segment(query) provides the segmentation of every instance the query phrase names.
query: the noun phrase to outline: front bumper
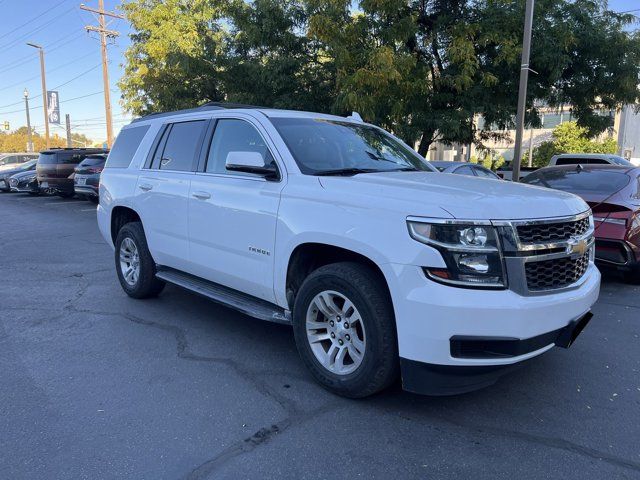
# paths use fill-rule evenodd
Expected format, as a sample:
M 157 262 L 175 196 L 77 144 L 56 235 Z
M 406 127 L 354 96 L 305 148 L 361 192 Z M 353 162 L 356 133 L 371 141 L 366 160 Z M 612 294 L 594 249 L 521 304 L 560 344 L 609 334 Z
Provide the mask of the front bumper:
M 417 363 L 429 365 L 429 369 L 439 371 L 448 367 L 490 367 L 488 371 L 503 370 L 494 367 L 504 367 L 517 364 L 541 354 L 555 346 L 555 338 L 543 336 L 564 328 L 587 313 L 598 298 L 600 283 L 600 273 L 591 261 L 585 274 L 574 287 L 553 293 L 525 296 L 510 290 L 479 290 L 459 288 L 443 285 L 430 280 L 425 276 L 421 268 L 412 265 L 386 264 L 384 270 L 391 290 L 396 318 L 399 350 L 401 360 L 403 379 L 410 379 L 412 374 L 407 372 L 408 366 Z M 543 340 L 542 344 L 532 342 L 536 349 L 513 350 L 509 355 L 457 355 L 451 340 L 473 337 L 513 340 L 533 339 L 540 336 Z M 472 368 L 467 372 L 475 372 L 482 376 L 487 368 Z
M 429 364 L 401 358 L 403 388 L 413 393 L 428 395 L 452 395 L 470 392 L 493 384 L 502 376 L 522 365 L 524 361 L 518 363 L 505 365 L 489 365 L 457 366 Z M 591 311 L 571 322 L 567 326 L 551 332 L 527 339 L 514 339 L 487 337 L 452 337 L 451 342 L 452 355 L 490 356 L 512 357 L 532 352 L 543 353 L 549 350 L 553 345 L 564 348 L 570 347 L 592 318 Z

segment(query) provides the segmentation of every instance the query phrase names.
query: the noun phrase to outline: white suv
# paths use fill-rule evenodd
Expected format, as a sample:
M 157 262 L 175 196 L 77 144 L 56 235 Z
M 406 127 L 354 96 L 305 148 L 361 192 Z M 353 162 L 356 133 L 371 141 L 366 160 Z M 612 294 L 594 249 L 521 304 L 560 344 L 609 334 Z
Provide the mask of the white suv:
M 196 109 L 145 116 L 122 129 L 101 176 L 98 221 L 103 236 L 115 249 L 115 265 L 122 288 L 134 299 L 155 296 L 168 281 L 260 319 L 291 324 L 302 360 L 321 385 L 341 395 L 360 398 L 387 387 L 401 374 L 405 390 L 426 394 L 456 394 L 489 385 L 511 367 L 557 346 L 568 347 L 590 319 L 590 309 L 599 295 L 600 274 L 593 263 L 593 221 L 589 208 L 577 195 L 495 180 L 440 174 L 403 142 L 379 128 L 362 122 L 357 115 L 347 118 L 319 114 L 211 104 Z

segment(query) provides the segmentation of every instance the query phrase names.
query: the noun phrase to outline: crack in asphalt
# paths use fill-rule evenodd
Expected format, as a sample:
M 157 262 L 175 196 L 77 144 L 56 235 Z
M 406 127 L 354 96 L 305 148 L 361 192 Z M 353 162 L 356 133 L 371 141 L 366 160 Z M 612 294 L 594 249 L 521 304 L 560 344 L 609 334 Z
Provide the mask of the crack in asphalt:
M 204 480 L 221 467 L 236 457 L 246 454 L 267 443 L 293 426 L 297 426 L 337 408 L 340 408 L 339 401 L 329 403 L 310 412 L 300 409 L 295 402 L 282 395 L 260 379 L 265 373 L 247 367 L 230 358 L 198 355 L 190 350 L 185 330 L 177 326 L 165 324 L 142 318 L 132 314 L 79 308 L 75 305 L 86 293 L 90 285 L 84 275 L 109 270 L 101 269 L 83 274 L 73 274 L 68 277 L 81 279 L 81 284 L 72 297 L 66 302 L 62 313 L 49 319 L 63 317 L 69 313 L 79 313 L 119 317 L 136 324 L 153 328 L 169 333 L 174 337 L 176 344 L 176 355 L 183 360 L 212 363 L 226 366 L 252 385 L 260 394 L 275 401 L 285 412 L 285 418 L 274 424 L 261 428 L 250 436 L 240 440 L 194 468 L 183 477 L 186 480 Z M 550 437 L 485 425 L 477 425 L 460 421 L 446 416 L 436 416 L 434 418 L 450 425 L 479 434 L 486 434 L 501 437 L 511 438 L 541 446 L 565 451 L 581 456 L 605 462 L 611 465 L 640 472 L 640 463 L 604 452 L 556 437 Z M 397 408 L 392 409 L 382 407 L 387 413 L 425 425 L 425 420 L 398 413 Z M 600 302 L 606 304 L 626 306 L 609 302 Z M 12 310 L 23 310 L 18 308 L 8 308 Z
M 228 357 L 215 357 L 198 355 L 190 351 L 187 335 L 184 329 L 174 325 L 169 325 L 145 319 L 129 313 L 111 312 L 79 308 L 75 305 L 86 293 L 90 284 L 82 277 L 77 277 L 83 280 L 83 284 L 76 292 L 73 298 L 69 299 L 65 306 L 63 315 L 70 313 L 80 313 L 106 316 L 119 317 L 136 324 L 153 328 L 169 333 L 174 337 L 176 344 L 176 355 L 181 359 L 191 361 L 212 363 L 226 366 L 250 384 L 262 395 L 273 400 L 282 408 L 286 415 L 284 419 L 268 427 L 261 428 L 248 437 L 236 442 L 226 449 L 197 466 L 183 477 L 188 480 L 203 480 L 207 478 L 217 469 L 235 457 L 248 453 L 293 426 L 298 425 L 338 408 L 339 401 L 331 402 L 310 412 L 306 412 L 298 407 L 295 402 L 284 396 L 264 382 L 259 378 L 270 373 L 251 369 Z
M 602 461 L 614 466 L 629 469 L 640 473 L 640 462 L 610 454 L 602 451 L 581 445 L 568 440 L 556 437 L 533 434 L 516 430 L 512 430 L 488 425 L 480 425 L 461 421 L 446 415 L 436 415 L 432 418 L 456 427 L 479 434 L 487 434 L 500 437 L 510 438 L 545 447 L 566 451 L 580 456 Z M 397 408 L 390 408 L 385 406 L 380 408 L 385 412 L 406 420 L 412 421 L 427 426 L 433 426 L 432 424 L 426 423 L 424 419 L 397 412 Z

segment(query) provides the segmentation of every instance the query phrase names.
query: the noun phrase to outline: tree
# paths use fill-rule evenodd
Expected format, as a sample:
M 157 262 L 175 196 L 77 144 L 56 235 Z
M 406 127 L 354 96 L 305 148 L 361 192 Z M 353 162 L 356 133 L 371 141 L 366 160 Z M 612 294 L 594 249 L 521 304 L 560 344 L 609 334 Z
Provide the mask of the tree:
M 552 140 L 544 142 L 533 149 L 533 166 L 538 167 L 542 167 L 547 165 L 553 155 L 564 153 L 607 153 L 614 154 L 617 150 L 617 143 L 614 138 L 608 137 L 601 141 L 589 137 L 589 128 L 578 126 L 577 122 L 567 122 L 557 125 L 552 134 Z M 527 161 L 528 157 L 528 151 L 525 155 L 525 159 L 523 163 Z
M 13 152 L 26 152 L 28 138 L 27 133 L 27 127 L 20 127 L 20 128 L 10 133 L 0 133 L 0 152 L 12 153 Z M 34 146 L 34 151 L 38 152 L 46 148 L 46 142 L 44 138 L 34 131 L 32 134 L 32 139 Z M 66 139 L 65 139 L 55 134 L 50 137 L 50 147 L 53 148 L 66 146 Z
M 250 3 L 239 0 L 199 0 L 188 2 L 177 0 L 131 0 L 124 4 L 123 8 L 135 32 L 131 37 L 132 43 L 126 53 L 125 74 L 119 84 L 122 91 L 124 108 L 137 114 L 191 107 L 209 101 L 226 101 L 262 105 L 271 107 L 329 111 L 333 100 L 335 81 L 330 59 L 324 55 L 319 43 L 303 34 L 307 27 L 307 16 L 301 2 L 296 0 L 256 0 Z
M 503 138 L 512 125 L 516 106 L 525 0 L 291 0 L 190 0 L 128 0 L 123 7 L 134 31 L 126 55 L 125 74 L 120 83 L 125 108 L 137 114 L 186 107 L 212 100 L 238 101 L 273 107 L 304 109 L 344 114 L 357 110 L 364 119 L 387 128 L 426 154 L 432 141 L 472 143 L 483 149 L 485 140 Z M 609 11 L 605 0 L 537 0 L 530 65 L 537 73 L 530 76 L 526 121 L 535 127 L 540 121 L 534 101 L 552 106 L 571 104 L 579 126 L 586 128 L 591 136 L 610 127 L 607 113 L 640 98 L 640 35 L 624 29 L 635 17 Z M 474 120 L 480 114 L 485 120 L 481 129 Z
M 345 110 L 353 108 L 362 110 L 366 119 L 381 124 L 401 134 L 406 140 L 419 139 L 419 152 L 424 155 L 433 141 L 470 143 L 474 140 L 481 148 L 483 140 L 502 135 L 513 123 L 516 104 L 520 61 L 524 0 L 414 0 L 361 0 L 361 14 L 345 15 L 350 6 L 349 0 L 328 2 L 313 1 L 312 33 L 326 43 L 336 59 L 340 94 L 336 106 Z M 640 37 L 623 29 L 634 17 L 608 11 L 604 0 L 544 0 L 536 2 L 531 65 L 538 73 L 529 77 L 528 121 L 534 125 L 540 123 L 533 99 L 542 100 L 548 105 L 571 104 L 579 124 L 594 134 L 603 131 L 608 126 L 608 118 L 598 114 L 598 110 L 618 108 L 639 98 L 638 80 L 640 72 Z M 478 131 L 472 119 L 479 114 L 485 118 L 485 129 Z M 489 130 L 489 126 L 497 126 L 499 131 Z

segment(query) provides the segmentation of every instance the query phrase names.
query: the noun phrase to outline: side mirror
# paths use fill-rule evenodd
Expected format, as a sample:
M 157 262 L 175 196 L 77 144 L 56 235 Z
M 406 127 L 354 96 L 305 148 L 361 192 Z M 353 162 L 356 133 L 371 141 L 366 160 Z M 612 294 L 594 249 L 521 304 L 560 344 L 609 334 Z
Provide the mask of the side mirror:
M 236 151 L 232 151 L 228 153 L 225 163 L 227 170 L 234 171 L 257 174 L 263 176 L 267 179 L 275 180 L 279 179 L 279 174 L 275 162 L 272 161 L 267 165 L 262 155 L 258 152 Z

